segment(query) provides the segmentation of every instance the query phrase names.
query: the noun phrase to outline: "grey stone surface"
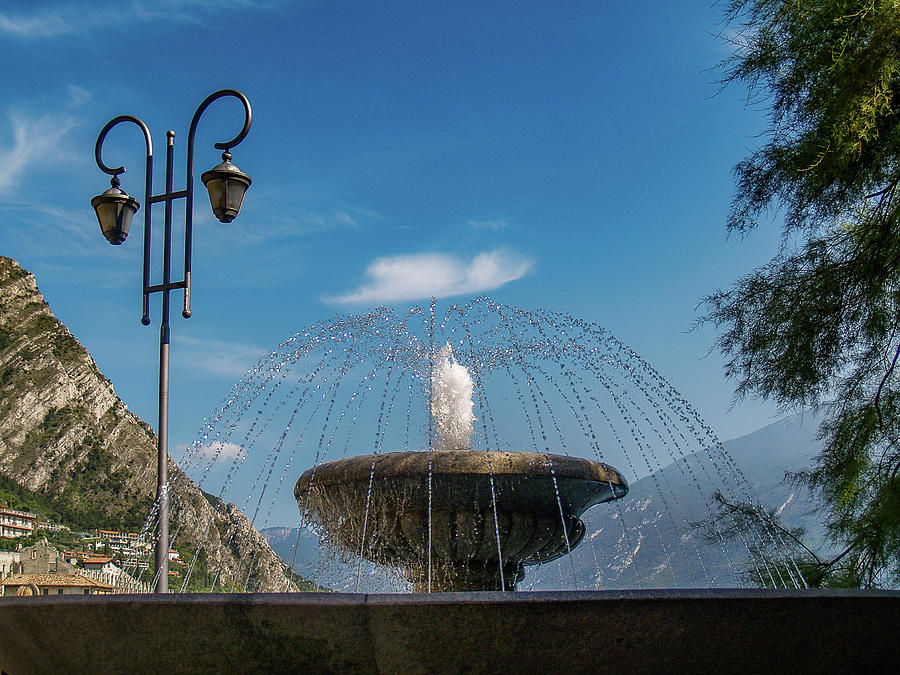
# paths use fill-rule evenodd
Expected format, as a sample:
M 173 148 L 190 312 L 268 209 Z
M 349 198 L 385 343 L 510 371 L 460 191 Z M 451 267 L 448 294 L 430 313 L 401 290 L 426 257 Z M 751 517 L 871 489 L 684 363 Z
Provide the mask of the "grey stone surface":
M 46 672 L 187 672 L 454 673 L 727 672 L 894 671 L 900 650 L 895 633 L 900 621 L 900 592 L 825 591 L 698 590 L 525 593 L 457 593 L 414 595 L 293 594 L 81 597 L 77 598 L 11 598 L 0 602 L 0 668 L 12 675 Z

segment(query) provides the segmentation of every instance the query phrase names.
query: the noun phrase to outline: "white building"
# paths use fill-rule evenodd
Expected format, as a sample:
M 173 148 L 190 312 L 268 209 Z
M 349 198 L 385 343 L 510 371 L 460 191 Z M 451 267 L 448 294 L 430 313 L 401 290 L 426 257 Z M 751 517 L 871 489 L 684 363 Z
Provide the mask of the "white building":
M 101 551 L 107 546 L 112 553 L 120 553 L 125 561 L 132 562 L 141 558 L 151 547 L 147 535 L 142 536 L 136 533 L 101 530 L 97 531 L 98 540 L 93 543 L 94 551 Z
M 30 535 L 34 532 L 35 515 L 27 512 L 19 511 L 4 506 L 0 506 L 0 537 L 5 538 L 13 538 Z
M 21 560 L 21 553 L 18 551 L 0 551 L 0 581 L 12 574 L 17 574 L 22 571 Z

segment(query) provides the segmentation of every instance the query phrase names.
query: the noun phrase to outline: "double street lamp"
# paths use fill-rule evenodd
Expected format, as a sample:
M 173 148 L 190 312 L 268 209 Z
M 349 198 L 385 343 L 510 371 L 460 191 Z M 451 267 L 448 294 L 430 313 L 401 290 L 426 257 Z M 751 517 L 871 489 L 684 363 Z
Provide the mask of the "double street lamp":
M 189 129 L 187 151 L 186 189 L 176 191 L 173 187 L 174 149 L 175 131 L 167 131 L 165 192 L 153 195 L 153 151 L 149 128 L 139 118 L 128 115 L 119 116 L 109 121 L 100 133 L 95 146 L 95 155 L 98 168 L 112 177 L 110 189 L 92 199 L 102 233 L 112 245 L 125 243 L 134 216 L 140 206 L 139 202 L 120 188 L 119 175 L 125 172 L 125 166 L 111 168 L 102 161 L 102 144 L 109 132 L 120 123 L 130 122 L 138 126 L 143 133 L 146 147 L 144 232 L 143 237 L 143 277 L 142 324 L 150 325 L 149 297 L 154 293 L 162 293 L 162 315 L 160 328 L 158 428 L 157 522 L 155 538 L 156 593 L 168 593 L 169 505 L 167 469 L 170 328 L 169 319 L 171 290 L 183 289 L 184 297 L 182 317 L 191 317 L 191 278 L 194 138 L 200 117 L 213 101 L 228 96 L 240 99 L 245 113 L 243 128 L 231 141 L 215 144 L 215 148 L 223 150 L 222 163 L 202 174 L 200 178 L 207 188 L 213 213 L 221 223 L 230 223 L 239 214 L 244 194 L 252 180 L 231 163 L 231 150 L 245 138 L 251 126 L 252 114 L 249 102 L 244 93 L 226 88 L 208 96 L 195 111 Z M 173 201 L 184 198 L 185 204 L 184 274 L 181 281 L 171 281 L 172 218 Z M 153 204 L 165 203 L 162 273 L 162 284 L 150 285 L 151 245 L 151 212 Z

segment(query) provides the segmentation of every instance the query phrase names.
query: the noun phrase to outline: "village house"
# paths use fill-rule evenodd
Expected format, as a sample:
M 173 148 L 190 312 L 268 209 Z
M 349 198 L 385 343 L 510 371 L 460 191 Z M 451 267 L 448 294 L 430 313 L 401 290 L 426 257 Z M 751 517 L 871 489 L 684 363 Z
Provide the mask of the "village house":
M 34 532 L 34 525 L 36 518 L 34 514 L 9 508 L 4 504 L 0 504 L 0 537 L 5 538 L 13 538 L 30 535 Z
M 108 584 L 114 588 L 115 592 L 128 593 L 145 593 L 150 591 L 149 584 L 137 580 L 122 569 L 108 556 L 96 555 L 90 557 L 86 557 L 83 562 L 84 568 L 83 574 L 101 582 Z
M 87 578 L 109 588 L 97 592 L 112 593 L 143 593 L 150 592 L 150 585 L 133 577 L 118 567 L 110 557 L 91 552 L 67 551 L 60 553 L 45 539 L 30 547 L 26 547 L 15 552 L 18 557 L 7 563 L 8 573 L 43 576 L 69 576 L 76 575 Z M 58 588 L 44 583 L 40 594 L 58 594 Z M 5 562 L 0 557 L 0 570 Z M 44 588 L 50 589 L 49 593 L 43 593 Z M 63 594 L 75 592 L 67 589 Z M 75 566 L 80 561 L 83 568 Z
M 80 574 L 15 574 L 0 582 L 0 587 L 3 596 L 65 595 L 87 595 L 108 594 L 113 592 L 112 586 Z
M 21 573 L 21 555 L 20 551 L 0 551 L 0 581 L 10 575 L 13 574 Z
M 20 558 L 21 572 L 25 574 L 71 574 L 77 572 L 77 568 L 71 563 L 54 547 L 45 538 L 31 546 L 20 549 Z
M 150 544 L 146 537 L 136 533 L 102 530 L 97 530 L 97 540 L 93 542 L 94 550 L 99 551 L 108 546 L 110 552 L 117 553 L 126 561 L 134 561 L 142 557 L 143 553 L 150 549 Z
M 111 557 L 97 554 L 93 554 L 82 558 L 84 569 L 104 571 L 109 571 L 116 566 Z

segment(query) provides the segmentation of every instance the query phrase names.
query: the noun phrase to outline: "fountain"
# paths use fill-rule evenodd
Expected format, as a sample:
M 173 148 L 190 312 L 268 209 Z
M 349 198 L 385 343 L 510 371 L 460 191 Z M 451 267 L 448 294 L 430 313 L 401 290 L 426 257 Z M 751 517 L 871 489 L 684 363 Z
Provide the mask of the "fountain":
M 401 314 L 385 308 L 317 323 L 287 339 L 238 382 L 201 430 L 180 464 L 206 491 L 240 507 L 257 527 L 282 524 L 299 505 L 301 517 L 292 551 L 283 559 L 321 587 L 353 592 L 508 590 L 744 586 L 739 570 L 748 550 L 764 563 L 756 572 L 777 586 L 803 587 L 800 571 L 764 562 L 779 556 L 782 535 L 762 523 L 737 546 L 722 541 L 709 545 L 690 525 L 710 514 L 714 489 L 735 499 L 752 500 L 752 490 L 719 441 L 687 401 L 637 354 L 601 327 L 555 311 L 527 311 L 479 298 L 439 313 L 435 302 Z M 252 588 L 252 555 L 238 571 L 211 575 L 227 588 Z M 647 476 L 653 494 L 631 497 L 628 481 Z M 308 466 L 289 497 L 281 489 L 300 462 Z M 608 509 L 590 508 L 607 501 Z
M 438 433 L 434 449 L 422 452 L 399 452 L 348 458 L 313 467 L 301 476 L 294 491 L 298 503 L 330 543 L 381 565 L 401 567 L 416 592 L 495 590 L 514 590 L 525 565 L 543 564 L 567 554 L 581 542 L 586 528 L 579 518 L 592 505 L 620 498 L 628 492 L 627 482 L 614 468 L 599 462 L 547 453 L 472 451 L 472 381 L 466 368 L 455 362 L 449 343 L 438 352 L 432 374 L 431 415 Z
M 873 615 L 890 625 L 900 619 L 900 592 L 870 591 L 720 588 L 743 585 L 733 560 L 741 551 L 697 541 L 688 520 L 704 513 L 713 489 L 740 499 L 752 493 L 743 476 L 689 403 L 643 359 L 598 326 L 550 311 L 528 312 L 480 299 L 437 316 L 434 304 L 400 315 L 385 309 L 315 324 L 284 342 L 234 386 L 180 462 L 212 497 L 235 502 L 258 526 L 280 521 L 301 506 L 297 542 L 312 530 L 326 546 L 303 573 L 337 593 L 216 594 L 11 598 L 0 604 L 0 670 L 15 672 L 80 671 L 86 662 L 98 669 L 213 671 L 318 672 L 595 672 L 623 662 L 634 672 L 887 669 L 900 657 L 897 646 L 871 627 Z M 760 577 L 782 586 L 803 586 L 800 571 L 767 563 L 779 553 L 779 537 L 762 523 L 742 544 L 761 556 Z M 209 569 L 217 586 L 252 588 L 253 551 L 239 570 Z M 280 489 L 300 461 L 311 466 L 284 500 Z M 466 589 L 513 589 L 517 584 L 530 592 L 470 593 Z M 673 588 L 677 579 L 688 579 L 695 588 Z M 631 488 L 610 463 L 628 472 Z M 464 592 L 401 594 L 407 590 Z

